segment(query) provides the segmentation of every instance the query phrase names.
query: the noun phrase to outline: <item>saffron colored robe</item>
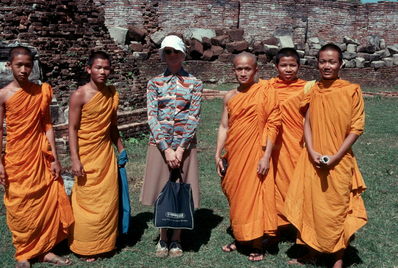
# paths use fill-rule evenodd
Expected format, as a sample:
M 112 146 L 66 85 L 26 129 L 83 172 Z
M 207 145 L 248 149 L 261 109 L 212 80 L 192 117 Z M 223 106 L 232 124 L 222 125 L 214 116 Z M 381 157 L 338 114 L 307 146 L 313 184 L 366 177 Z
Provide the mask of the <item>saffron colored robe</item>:
M 277 93 L 281 114 L 282 124 L 276 140 L 272 155 L 275 172 L 275 199 L 278 221 L 278 226 L 281 226 L 289 224 L 283 213 L 285 199 L 291 179 L 292 179 L 295 166 L 303 147 L 303 121 L 304 119 L 299 110 L 301 101 L 303 100 L 304 92 L 305 80 L 298 79 L 291 82 L 285 81 L 277 77 L 269 80 L 270 85 L 274 88 Z
M 7 211 L 7 223 L 12 234 L 13 243 L 16 249 L 16 261 L 28 260 L 50 251 L 56 244 L 66 238 L 68 228 L 73 222 L 73 216 L 69 201 L 64 189 L 62 179 L 54 180 L 51 171 L 51 163 L 54 159 L 51 152 L 51 148 L 45 133 L 52 128 L 49 107 L 52 97 L 52 88 L 45 82 L 42 86 L 34 84 L 29 88 L 20 89 L 5 102 L 6 127 L 6 150 L 4 160 L 5 171 L 7 175 L 4 200 Z
M 229 99 L 227 106 L 229 119 L 227 137 L 225 145 L 226 155 L 229 165 L 225 176 L 222 181 L 222 188 L 229 202 L 230 208 L 230 221 L 234 236 L 239 241 L 249 241 L 260 237 L 265 234 L 274 235 L 277 227 L 274 193 L 274 179 L 272 159 L 268 173 L 265 177 L 257 174 L 258 163 L 264 152 L 264 148 L 269 138 L 274 144 L 280 124 L 280 114 L 276 92 L 273 88 L 269 87 L 267 81 L 260 81 L 245 92 L 240 92 Z
M 80 126 L 78 133 L 79 156 L 86 175 L 82 177 L 75 177 L 75 182 L 71 196 L 73 212 L 75 219 L 75 223 L 73 226 L 69 243 L 72 251 L 81 255 L 94 255 L 111 251 L 115 248 L 118 226 L 118 208 L 119 204 L 118 185 L 118 170 L 117 161 L 111 139 L 110 125 L 116 120 L 116 115 L 119 98 L 117 93 L 113 87 L 107 87 L 107 91 L 99 92 L 93 96 L 91 100 L 82 107 Z
M 311 161 L 308 151 L 304 149 L 297 163 L 294 178 L 291 182 L 285 203 L 285 216 L 299 231 L 298 242 L 306 244 L 319 252 L 332 253 L 336 252 L 347 247 L 351 236 L 367 222 L 367 216 L 361 194 L 366 188 L 354 155 L 351 148 L 345 155 L 338 164 L 329 169 L 317 169 Z M 333 155 L 338 151 L 348 134 L 353 133 L 361 136 L 364 128 L 364 103 L 360 87 L 347 81 L 338 79 L 339 80 L 317 82 L 310 93 L 306 95 L 301 105 L 303 113 L 308 108 L 312 133 L 312 141 L 314 150 L 323 155 Z

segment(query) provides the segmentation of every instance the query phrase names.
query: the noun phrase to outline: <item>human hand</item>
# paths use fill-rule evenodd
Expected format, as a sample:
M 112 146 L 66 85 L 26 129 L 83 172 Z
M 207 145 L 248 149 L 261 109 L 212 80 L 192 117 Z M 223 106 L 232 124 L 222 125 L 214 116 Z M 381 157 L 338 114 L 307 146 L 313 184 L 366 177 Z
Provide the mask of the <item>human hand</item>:
M 169 148 L 164 151 L 166 160 L 166 162 L 170 168 L 174 169 L 179 167 L 180 163 L 176 156 L 176 152 L 173 149 Z
M 0 183 L 1 185 L 5 185 L 5 178 L 6 178 L 4 166 L 1 164 L 0 165 Z
M 257 170 L 258 175 L 261 175 L 266 176 L 269 170 L 270 166 L 270 161 L 269 157 L 263 157 L 259 160 Z
M 328 168 L 332 167 L 340 161 L 340 158 L 336 155 L 328 156 L 330 155 L 323 155 L 325 156 L 321 156 L 320 163 L 321 163 L 323 167 Z
M 76 160 L 72 160 L 72 174 L 78 177 L 84 176 L 85 174 L 84 168 L 83 167 L 79 159 L 74 159 Z
M 219 177 L 223 177 L 226 175 L 224 174 L 223 176 L 224 168 L 222 163 L 222 159 L 218 156 L 216 156 L 215 159 L 216 170 L 219 176 Z
M 55 181 L 56 180 L 59 178 L 60 178 L 61 170 L 62 169 L 59 161 L 57 160 L 53 161 L 55 162 L 51 162 L 51 172 Z
M 323 164 L 321 163 L 321 159 L 322 155 L 315 151 L 309 151 L 310 157 L 313 163 L 315 164 L 316 168 L 321 168 Z
M 181 164 L 183 156 L 185 149 L 179 146 L 175 152 L 176 152 L 176 157 L 177 159 Z

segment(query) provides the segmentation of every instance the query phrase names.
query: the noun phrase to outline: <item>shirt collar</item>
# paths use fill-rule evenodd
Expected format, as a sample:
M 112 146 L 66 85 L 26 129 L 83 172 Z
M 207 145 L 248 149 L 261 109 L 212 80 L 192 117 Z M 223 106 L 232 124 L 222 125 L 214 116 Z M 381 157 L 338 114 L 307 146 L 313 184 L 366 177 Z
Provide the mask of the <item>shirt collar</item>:
M 163 75 L 165 76 L 163 77 L 170 77 L 167 80 L 167 82 L 170 82 L 171 79 L 176 76 L 182 83 L 184 80 L 183 76 L 189 76 L 188 72 L 187 72 L 182 68 L 176 73 L 175 74 L 171 73 L 169 69 L 167 68 Z

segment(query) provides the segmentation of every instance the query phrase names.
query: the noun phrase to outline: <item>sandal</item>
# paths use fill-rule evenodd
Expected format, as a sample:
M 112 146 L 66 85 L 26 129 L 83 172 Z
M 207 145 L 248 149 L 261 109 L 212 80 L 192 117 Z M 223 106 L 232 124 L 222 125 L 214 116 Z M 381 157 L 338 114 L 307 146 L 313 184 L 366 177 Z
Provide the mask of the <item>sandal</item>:
M 181 246 L 180 241 L 173 241 L 170 243 L 169 252 L 169 256 L 172 257 L 179 257 L 183 255 L 183 251 Z
M 163 240 L 159 240 L 159 241 L 156 246 L 156 251 L 155 253 L 156 257 L 163 258 L 168 256 L 169 252 L 167 242 Z
M 260 251 L 262 250 L 258 249 L 254 248 L 252 253 L 249 254 L 248 260 L 254 262 L 258 262 L 264 260 L 264 254 Z
M 237 250 L 236 242 L 234 239 L 234 241 L 228 244 L 223 246 L 222 248 L 223 252 L 232 252 Z

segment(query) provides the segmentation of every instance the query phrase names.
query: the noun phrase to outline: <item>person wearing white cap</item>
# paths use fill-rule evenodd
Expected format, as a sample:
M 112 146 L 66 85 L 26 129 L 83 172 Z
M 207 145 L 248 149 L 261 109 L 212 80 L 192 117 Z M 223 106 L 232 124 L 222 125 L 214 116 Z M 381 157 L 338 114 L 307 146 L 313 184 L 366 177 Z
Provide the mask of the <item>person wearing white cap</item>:
M 200 109 L 202 98 L 203 85 L 201 81 L 185 71 L 182 66 L 185 56 L 186 50 L 184 42 L 176 35 L 168 35 L 161 43 L 160 53 L 161 59 L 165 61 L 167 65 L 166 71 L 150 80 L 147 87 L 147 105 L 148 121 L 150 132 L 150 140 L 147 153 L 146 169 L 140 199 L 141 203 L 145 205 L 154 205 L 156 199 L 168 180 L 171 170 L 180 168 L 182 181 L 191 185 L 194 204 L 195 208 L 199 207 L 199 193 L 198 168 L 196 142 L 196 131 L 199 121 Z M 160 239 L 156 248 L 156 256 L 161 257 L 169 256 L 174 257 L 183 255 L 181 244 L 181 230 L 174 230 L 170 240 L 167 234 L 167 229 L 160 229 Z

